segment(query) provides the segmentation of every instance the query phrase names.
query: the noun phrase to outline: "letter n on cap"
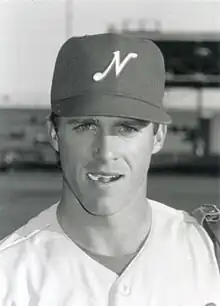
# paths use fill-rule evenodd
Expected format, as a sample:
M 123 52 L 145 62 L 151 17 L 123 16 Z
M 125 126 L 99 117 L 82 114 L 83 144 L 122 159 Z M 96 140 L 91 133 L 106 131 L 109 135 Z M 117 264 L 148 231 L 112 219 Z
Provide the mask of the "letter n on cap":
M 116 51 L 112 53 L 114 54 L 114 55 L 112 60 L 105 70 L 102 72 L 98 72 L 93 75 L 93 80 L 97 82 L 102 81 L 108 74 L 112 68 L 115 63 L 115 68 L 116 78 L 119 76 L 123 69 L 130 60 L 138 57 L 138 54 L 136 53 L 128 53 L 121 63 L 120 60 L 120 51 Z

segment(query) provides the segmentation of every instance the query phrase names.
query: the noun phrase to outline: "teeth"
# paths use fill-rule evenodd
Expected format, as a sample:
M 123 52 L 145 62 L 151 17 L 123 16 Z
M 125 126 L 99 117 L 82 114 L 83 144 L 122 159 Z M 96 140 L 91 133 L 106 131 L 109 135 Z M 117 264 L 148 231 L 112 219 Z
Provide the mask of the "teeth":
M 88 173 L 88 177 L 92 180 L 97 181 L 99 180 L 105 183 L 110 182 L 110 181 L 115 179 L 120 177 L 118 176 L 120 175 L 110 176 L 106 175 L 102 175 L 96 174 Z
M 97 181 L 99 178 L 99 177 L 94 175 L 90 173 L 88 175 L 90 179 L 95 180 L 93 181 Z

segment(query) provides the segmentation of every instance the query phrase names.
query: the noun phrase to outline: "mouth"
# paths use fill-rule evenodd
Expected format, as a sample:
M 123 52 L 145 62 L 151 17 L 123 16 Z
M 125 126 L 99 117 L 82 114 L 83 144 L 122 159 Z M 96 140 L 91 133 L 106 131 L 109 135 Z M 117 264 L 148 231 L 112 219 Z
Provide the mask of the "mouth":
M 112 174 L 107 173 L 109 174 L 93 173 L 89 172 L 87 175 L 87 176 L 91 181 L 104 184 L 107 184 L 118 181 L 123 177 L 124 177 L 124 175 L 112 173 Z

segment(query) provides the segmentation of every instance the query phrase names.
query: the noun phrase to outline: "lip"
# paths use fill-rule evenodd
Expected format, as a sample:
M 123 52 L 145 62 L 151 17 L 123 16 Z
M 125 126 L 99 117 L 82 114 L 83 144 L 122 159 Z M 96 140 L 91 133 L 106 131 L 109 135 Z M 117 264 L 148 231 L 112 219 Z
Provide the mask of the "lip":
M 122 174 L 114 172 L 115 173 L 111 172 L 88 172 L 88 175 L 90 173 L 94 175 L 110 176 L 124 176 Z
M 114 174 L 116 173 L 112 174 L 113 173 L 109 174 L 109 171 L 107 175 L 105 171 L 105 174 L 102 173 L 104 172 L 88 172 L 87 175 L 87 180 L 91 183 L 97 186 L 104 187 L 102 188 L 106 187 L 111 186 L 111 185 L 119 183 L 124 177 L 124 175 L 118 174 Z M 118 180 L 114 181 L 110 181 L 106 183 L 103 182 L 99 180 L 96 181 L 89 178 L 88 173 L 95 174 L 105 175 L 114 176 L 120 175 L 120 178 Z
M 117 176 L 121 175 L 119 176 L 125 176 L 121 173 L 119 172 L 115 172 L 111 171 L 113 172 L 108 171 L 110 172 L 106 171 L 107 172 L 103 171 L 89 171 L 88 170 L 87 175 L 90 173 L 94 175 L 98 175 L 109 176 Z

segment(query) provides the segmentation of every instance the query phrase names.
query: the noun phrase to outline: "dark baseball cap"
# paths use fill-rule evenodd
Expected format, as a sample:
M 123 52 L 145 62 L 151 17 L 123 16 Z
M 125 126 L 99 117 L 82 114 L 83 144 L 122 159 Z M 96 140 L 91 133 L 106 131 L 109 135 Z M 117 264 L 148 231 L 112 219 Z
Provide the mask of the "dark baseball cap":
M 80 37 L 72 37 L 63 44 L 58 54 L 55 65 L 51 89 L 51 108 L 54 113 L 60 116 L 67 117 L 90 116 L 108 116 L 132 118 L 167 124 L 171 123 L 171 119 L 169 115 L 163 107 L 163 101 L 165 86 L 165 71 L 164 60 L 161 52 L 157 46 L 150 40 L 143 38 L 139 38 L 127 34 L 105 33 L 104 34 L 88 35 Z

